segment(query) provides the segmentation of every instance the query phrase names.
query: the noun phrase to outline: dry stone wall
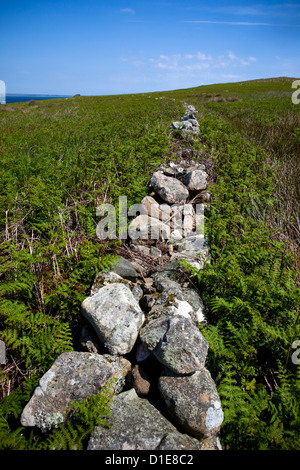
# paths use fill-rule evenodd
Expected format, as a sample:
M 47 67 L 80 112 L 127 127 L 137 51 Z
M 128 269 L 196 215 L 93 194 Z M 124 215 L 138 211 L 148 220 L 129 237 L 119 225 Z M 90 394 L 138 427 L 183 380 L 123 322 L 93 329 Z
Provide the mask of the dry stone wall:
M 82 315 L 86 322 L 82 332 L 81 344 L 82 350 L 61 354 L 42 378 L 33 395 L 23 411 L 21 421 L 22 426 L 37 427 L 46 432 L 66 420 L 67 407 L 71 402 L 97 393 L 109 379 L 114 378 L 114 396 L 111 409 L 110 428 L 95 427 L 88 444 L 88 450 L 216 450 L 222 448 L 218 437 L 223 419 L 222 405 L 214 381 L 205 366 L 209 345 L 199 328 L 199 324 L 208 322 L 204 304 L 190 277 L 184 275 L 176 261 L 185 260 L 197 269 L 202 269 L 205 263 L 209 261 L 209 246 L 203 234 L 204 204 L 210 201 L 210 195 L 207 190 L 207 174 L 204 166 L 184 159 L 178 165 L 172 162 L 160 166 L 152 176 L 150 182 L 152 193 L 141 201 L 141 212 L 129 225 L 129 238 L 131 246 L 140 253 L 159 258 L 162 254 L 157 246 L 157 241 L 164 243 L 167 248 L 168 261 L 154 270 L 146 278 L 123 256 L 111 272 L 99 273 L 95 279 L 89 296 L 83 302 L 81 308 Z M 200 133 L 195 107 L 186 105 L 185 114 L 181 121 L 172 123 L 172 129 L 180 129 L 184 135 L 196 136 Z

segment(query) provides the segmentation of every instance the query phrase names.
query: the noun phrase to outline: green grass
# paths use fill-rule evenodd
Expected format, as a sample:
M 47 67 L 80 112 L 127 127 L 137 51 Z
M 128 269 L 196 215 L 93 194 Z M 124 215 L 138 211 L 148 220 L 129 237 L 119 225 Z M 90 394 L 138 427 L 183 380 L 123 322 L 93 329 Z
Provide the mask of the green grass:
M 19 416 L 39 378 L 63 350 L 72 350 L 76 344 L 81 325 L 80 306 L 98 272 L 115 263 L 118 241 L 103 242 L 96 237 L 96 207 L 103 201 L 118 206 L 118 196 L 127 196 L 129 206 L 147 194 L 147 183 L 153 171 L 170 153 L 173 142 L 169 126 L 183 114 L 183 101 L 194 105 L 199 112 L 201 134 L 199 142 L 184 141 L 184 145 L 206 150 L 214 162 L 216 182 L 210 185 L 214 203 L 208 213 L 205 228 L 212 250 L 212 261 L 196 278 L 210 312 L 210 325 L 203 330 L 210 344 L 208 365 L 217 384 L 225 413 L 222 440 L 227 449 L 299 449 L 299 366 L 291 362 L 291 343 L 299 337 L 299 246 L 299 191 L 300 107 L 291 103 L 292 79 L 274 79 L 239 83 L 214 85 L 170 92 L 98 97 L 82 97 L 0 106 L 0 317 L 1 337 L 7 344 L 8 360 L 0 375 L 0 430 L 5 436 L 5 445 L 30 447 L 31 438 L 19 426 Z

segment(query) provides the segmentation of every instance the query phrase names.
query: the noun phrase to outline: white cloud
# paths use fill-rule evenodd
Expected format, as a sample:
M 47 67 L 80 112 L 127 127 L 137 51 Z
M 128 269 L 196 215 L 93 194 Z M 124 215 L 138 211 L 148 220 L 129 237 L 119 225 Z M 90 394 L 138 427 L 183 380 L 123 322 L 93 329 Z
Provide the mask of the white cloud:
M 131 8 L 124 8 L 120 10 L 120 12 L 125 13 L 135 14 L 135 10 Z
M 199 51 L 193 54 L 189 53 L 183 54 L 160 55 L 157 59 L 153 58 L 149 59 L 147 62 L 156 68 L 175 72 L 194 71 L 199 71 L 207 69 L 216 69 L 225 68 L 229 66 L 244 66 L 251 65 L 249 64 L 257 59 L 254 57 L 248 57 L 247 59 L 239 57 L 233 52 L 229 51 L 224 55 L 220 55 L 216 57 L 211 56 Z

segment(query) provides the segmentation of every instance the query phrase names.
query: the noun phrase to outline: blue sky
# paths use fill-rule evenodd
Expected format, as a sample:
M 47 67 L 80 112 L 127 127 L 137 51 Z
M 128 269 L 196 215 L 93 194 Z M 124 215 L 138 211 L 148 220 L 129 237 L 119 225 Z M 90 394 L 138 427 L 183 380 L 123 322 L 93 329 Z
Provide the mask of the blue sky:
M 271 1 L 263 0 L 259 2 L 183 0 L 158 1 L 130 0 L 56 0 L 52 1 L 16 0 L 0 0 L 1 40 L 0 80 L 5 80 L 7 93 L 21 93 L 102 95 L 162 91 L 216 83 L 222 83 L 279 76 L 300 77 L 300 1 Z

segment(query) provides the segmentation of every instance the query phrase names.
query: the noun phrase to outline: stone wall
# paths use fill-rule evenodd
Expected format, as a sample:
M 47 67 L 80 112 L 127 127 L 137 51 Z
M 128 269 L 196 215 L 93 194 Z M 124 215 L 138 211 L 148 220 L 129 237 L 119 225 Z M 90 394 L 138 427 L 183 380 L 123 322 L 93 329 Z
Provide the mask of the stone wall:
M 199 323 L 207 323 L 206 309 L 192 279 L 179 265 L 176 261 L 185 260 L 199 271 L 209 260 L 209 246 L 203 234 L 204 206 L 211 200 L 207 187 L 207 174 L 204 166 L 186 159 L 177 164 L 172 162 L 159 167 L 150 180 L 151 194 L 141 201 L 141 212 L 129 225 L 129 239 L 132 252 L 156 258 L 162 258 L 162 251 L 157 247 L 158 241 L 165 246 L 164 262 L 144 276 L 139 266 L 122 257 L 111 272 L 99 273 L 96 277 L 89 296 L 82 302 L 81 311 L 86 323 L 82 331 L 81 350 L 61 354 L 50 369 L 41 379 L 39 384 L 21 416 L 21 425 L 26 426 L 36 426 L 45 432 L 65 421 L 67 405 L 71 402 L 97 393 L 109 379 L 114 378 L 114 396 L 111 409 L 110 428 L 95 427 L 88 444 L 88 450 L 216 450 L 222 448 L 218 436 L 223 419 L 221 403 L 214 381 L 205 366 L 209 345 L 199 329 Z M 195 108 L 186 105 L 185 114 L 181 121 L 172 123 L 173 130 L 180 129 L 184 136 L 197 136 L 200 132 Z

